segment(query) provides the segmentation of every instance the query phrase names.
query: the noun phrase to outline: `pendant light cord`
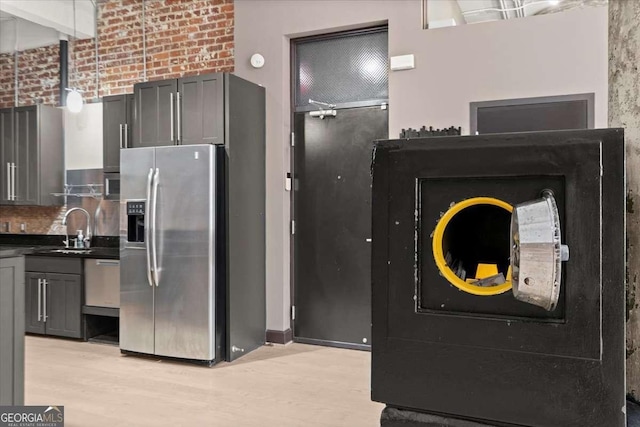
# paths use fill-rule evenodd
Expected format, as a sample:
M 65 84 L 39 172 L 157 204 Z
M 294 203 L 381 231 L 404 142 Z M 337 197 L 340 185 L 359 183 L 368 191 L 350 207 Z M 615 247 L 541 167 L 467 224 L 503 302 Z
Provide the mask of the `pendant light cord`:
M 76 26 L 76 0 L 73 0 L 73 20 L 74 36 L 73 34 L 74 39 L 73 44 L 73 55 L 74 79 L 74 84 L 73 88 L 75 89 L 76 88 L 77 80 L 77 75 L 76 52 L 76 45 L 77 41 Z

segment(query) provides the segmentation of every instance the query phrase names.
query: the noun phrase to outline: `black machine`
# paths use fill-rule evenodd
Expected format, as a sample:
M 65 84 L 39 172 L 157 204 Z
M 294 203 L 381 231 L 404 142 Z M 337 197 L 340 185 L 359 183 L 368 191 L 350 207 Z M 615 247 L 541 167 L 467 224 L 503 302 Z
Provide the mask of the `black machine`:
M 422 138 L 377 142 L 373 158 L 372 229 L 372 399 L 393 407 L 502 426 L 625 426 L 625 187 L 623 130 L 604 129 Z

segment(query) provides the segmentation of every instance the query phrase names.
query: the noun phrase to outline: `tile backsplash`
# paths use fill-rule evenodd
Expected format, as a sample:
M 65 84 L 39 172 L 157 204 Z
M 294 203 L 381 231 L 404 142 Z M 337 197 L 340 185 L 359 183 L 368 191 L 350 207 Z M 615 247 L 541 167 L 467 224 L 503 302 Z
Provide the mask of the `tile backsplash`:
M 84 215 L 75 212 L 68 217 L 68 226 L 62 225 L 62 219 L 68 208 L 81 207 L 88 211 L 96 236 L 119 236 L 119 201 L 103 200 L 100 196 L 94 197 L 86 197 L 66 196 L 66 205 L 53 207 L 29 206 L 0 206 L 0 233 L 52 234 L 56 235 L 75 234 L 78 229 L 86 230 L 86 219 Z M 87 184 L 96 185 L 99 189 L 102 182 L 102 169 L 87 169 L 83 170 L 67 170 L 66 182 L 75 187 L 70 187 L 73 192 L 85 192 Z
M 59 234 L 55 232 L 56 224 L 61 222 L 62 216 L 66 210 L 64 206 L 45 207 L 37 206 L 0 206 L 0 232 L 5 233 L 19 233 L 23 232 L 29 234 Z M 20 229 L 22 224 L 24 224 L 24 230 Z M 9 225 L 7 230 L 7 223 Z

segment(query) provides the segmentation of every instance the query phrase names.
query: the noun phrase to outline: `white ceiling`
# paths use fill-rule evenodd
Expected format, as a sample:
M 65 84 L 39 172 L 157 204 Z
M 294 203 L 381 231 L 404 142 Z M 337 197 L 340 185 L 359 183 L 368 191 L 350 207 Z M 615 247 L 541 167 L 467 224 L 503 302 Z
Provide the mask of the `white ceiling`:
M 55 44 L 61 39 L 76 36 L 81 39 L 92 38 L 95 32 L 95 3 L 91 0 L 75 0 L 75 26 L 74 22 L 74 0 L 0 0 L 0 53 L 6 53 Z

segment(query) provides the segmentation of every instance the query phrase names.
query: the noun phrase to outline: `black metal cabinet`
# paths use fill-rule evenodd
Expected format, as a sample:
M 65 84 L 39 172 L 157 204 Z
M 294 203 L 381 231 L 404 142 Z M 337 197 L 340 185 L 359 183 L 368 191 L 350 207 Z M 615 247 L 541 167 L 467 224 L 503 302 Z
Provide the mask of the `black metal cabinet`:
M 432 138 L 378 142 L 374 151 L 372 199 L 372 399 L 396 407 L 471 420 L 491 425 L 609 427 L 625 425 L 625 288 L 624 219 L 625 215 L 624 150 L 622 129 L 596 130 L 540 132 Z M 557 200 L 557 225 L 541 227 L 535 250 L 540 250 L 543 232 L 555 233 L 570 247 L 571 257 L 558 268 L 553 289 L 560 286 L 558 306 L 550 311 L 522 301 L 516 291 L 523 260 L 535 258 L 532 249 L 523 249 L 522 222 L 503 210 L 516 212 L 550 191 Z M 489 288 L 471 290 L 468 285 L 478 283 L 480 263 L 500 264 L 504 259 L 508 286 L 489 295 Z M 461 205 L 471 206 L 463 220 L 454 210 Z M 558 258 L 550 257 L 535 266 L 540 271 Z M 540 281 L 523 276 L 523 285 L 534 286 Z M 487 208 L 498 200 L 503 206 L 498 210 Z M 529 215 L 538 224 L 545 223 L 539 215 Z M 472 203 L 487 203 L 482 209 Z M 457 274 L 449 274 L 458 265 Z
M 62 192 L 64 173 L 62 111 L 54 107 L 40 105 L 5 109 L 0 112 L 0 130 L 2 134 L 0 152 L 2 153 L 0 187 L 0 205 L 61 205 L 64 200 L 51 194 L 55 192 Z
M 103 97 L 103 170 L 106 172 L 118 172 L 120 160 L 120 149 L 132 147 L 132 130 L 134 110 L 134 98 L 133 94 L 120 95 Z
M 174 145 L 205 144 L 224 144 L 225 108 L 225 80 L 228 80 L 228 74 L 216 73 L 169 80 L 139 83 L 134 86 L 135 107 L 134 132 L 131 147 L 144 147 Z
M 25 302 L 26 332 L 75 338 L 82 338 L 83 327 L 81 314 L 83 295 L 81 270 L 82 266 L 80 258 L 58 258 L 34 257 L 28 256 L 26 260 L 26 268 L 25 279 L 26 285 Z

